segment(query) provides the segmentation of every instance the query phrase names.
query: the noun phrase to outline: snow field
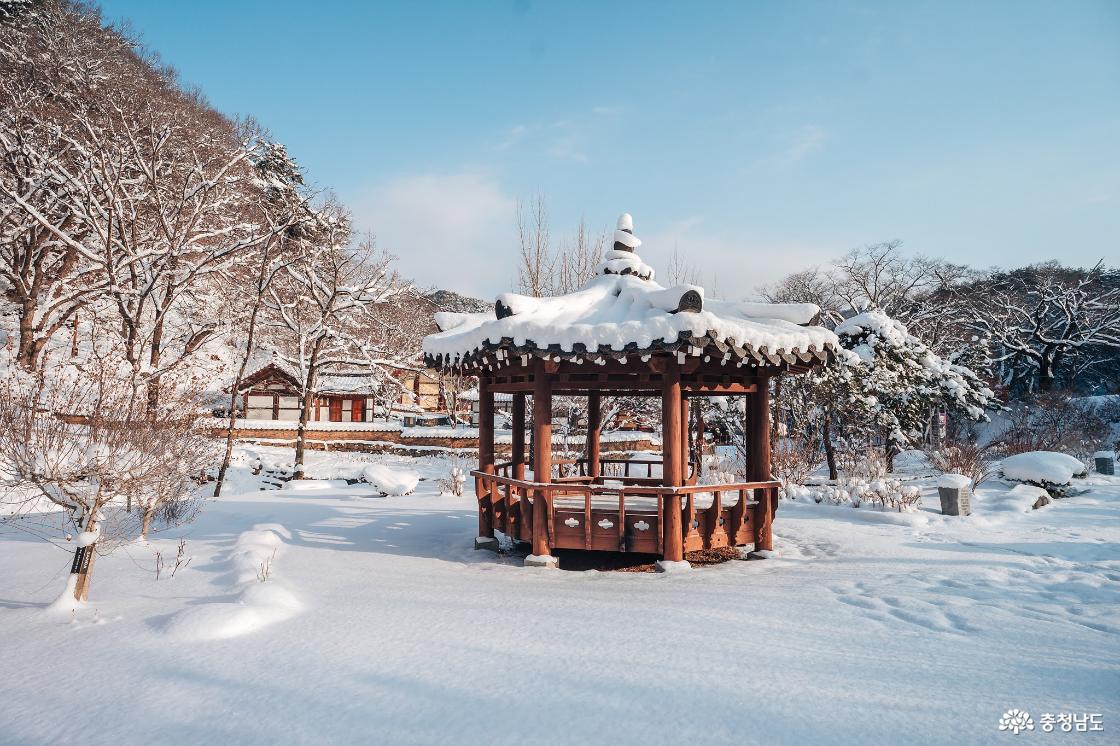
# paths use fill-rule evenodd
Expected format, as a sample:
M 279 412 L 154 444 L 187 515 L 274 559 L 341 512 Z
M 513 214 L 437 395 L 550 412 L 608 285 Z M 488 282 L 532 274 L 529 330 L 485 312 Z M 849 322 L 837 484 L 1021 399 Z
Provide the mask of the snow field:
M 265 492 L 242 464 L 233 475 L 241 491 L 209 503 L 195 525 L 99 560 L 89 603 L 70 616 L 42 611 L 63 586 L 70 557 L 26 537 L 0 534 L 0 635 L 10 676 L 0 679 L 1 740 L 16 743 L 64 743 L 80 730 L 86 743 L 449 743 L 474 738 L 490 743 L 586 743 L 683 742 L 750 744 L 994 743 L 999 716 L 1010 706 L 1040 712 L 1103 712 L 1106 730 L 1120 718 L 1120 556 L 1120 479 L 1091 475 L 1085 493 L 1028 513 L 983 509 L 1014 490 L 997 482 L 977 489 L 973 518 L 940 516 L 935 478 L 916 479 L 923 503 L 911 514 L 783 500 L 775 521 L 775 555 L 765 561 L 731 562 L 676 575 L 525 570 L 517 559 L 472 549 L 477 527 L 474 498 L 437 495 L 435 480 L 449 473 L 450 460 L 312 453 L 307 474 L 326 481 L 375 463 L 414 471 L 425 478 L 410 496 L 375 499 L 357 486 Z M 182 534 L 195 561 L 171 579 L 153 580 L 151 551 L 171 552 Z M 95 708 L 86 690 L 56 685 L 73 674 L 75 648 L 98 675 Z M 291 454 L 286 450 L 258 448 L 250 456 L 281 465 Z M 255 576 L 259 561 L 276 551 L 271 578 L 262 584 Z M 266 595 L 280 588 L 299 602 L 296 610 Z M 136 691 L 159 691 L 158 698 L 136 697 Z

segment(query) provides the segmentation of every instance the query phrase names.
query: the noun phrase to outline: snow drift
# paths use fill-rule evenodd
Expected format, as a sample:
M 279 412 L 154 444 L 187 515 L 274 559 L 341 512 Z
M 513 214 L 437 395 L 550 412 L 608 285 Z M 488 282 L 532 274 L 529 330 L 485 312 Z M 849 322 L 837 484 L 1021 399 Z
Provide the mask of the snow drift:
M 363 469 L 363 475 L 368 483 L 387 495 L 401 496 L 411 494 L 417 487 L 420 477 L 416 472 L 404 469 L 394 469 L 381 464 L 370 464 Z

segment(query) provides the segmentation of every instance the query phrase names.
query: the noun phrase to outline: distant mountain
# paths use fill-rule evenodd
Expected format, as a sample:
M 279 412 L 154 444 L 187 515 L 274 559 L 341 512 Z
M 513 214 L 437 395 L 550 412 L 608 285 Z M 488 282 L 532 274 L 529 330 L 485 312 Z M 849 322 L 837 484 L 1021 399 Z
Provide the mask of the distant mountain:
M 430 293 L 426 297 L 438 310 L 454 312 L 484 312 L 493 310 L 493 304 L 474 297 L 462 295 L 453 291 L 440 289 Z

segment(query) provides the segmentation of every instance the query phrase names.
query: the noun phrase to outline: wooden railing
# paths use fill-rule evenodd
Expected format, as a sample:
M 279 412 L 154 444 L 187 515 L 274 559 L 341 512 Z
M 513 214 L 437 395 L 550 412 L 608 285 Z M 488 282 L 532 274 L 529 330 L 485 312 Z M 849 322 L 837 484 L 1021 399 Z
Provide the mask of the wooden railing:
M 602 484 L 605 480 L 621 481 L 625 484 L 634 484 L 659 485 L 662 477 L 654 475 L 654 466 L 660 467 L 664 464 L 662 459 L 650 459 L 634 460 L 619 458 L 600 458 L 599 476 L 593 479 L 590 475 L 586 457 L 576 459 L 554 459 L 552 463 L 553 471 L 550 481 L 562 483 L 584 482 Z M 495 465 L 495 473 L 500 476 L 513 477 L 514 462 L 503 462 Z M 695 484 L 698 476 L 697 462 L 689 462 L 687 484 Z
M 535 482 L 473 470 L 479 504 L 480 536 L 492 536 L 495 529 L 518 541 L 531 542 L 534 554 L 549 554 L 552 548 L 652 553 L 679 560 L 684 552 L 754 543 L 758 549 L 771 549 L 771 522 L 779 482 L 767 481 L 673 487 L 643 484 L 604 485 L 582 481 Z M 711 504 L 701 505 L 700 495 L 711 495 Z M 498 464 L 495 470 L 508 471 L 509 464 Z

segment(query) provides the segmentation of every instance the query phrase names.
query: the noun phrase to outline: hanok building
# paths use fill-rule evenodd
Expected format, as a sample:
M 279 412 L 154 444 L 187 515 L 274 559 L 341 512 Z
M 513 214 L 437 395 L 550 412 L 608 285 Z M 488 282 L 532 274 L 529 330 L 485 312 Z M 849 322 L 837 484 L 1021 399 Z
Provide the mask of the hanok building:
M 612 247 L 590 281 L 579 291 L 550 299 L 500 294 L 492 314 L 436 314 L 440 332 L 425 337 L 426 364 L 479 377 L 479 464 L 475 476 L 479 515 L 478 548 L 495 545 L 495 530 L 532 546 L 525 564 L 557 567 L 553 549 L 598 550 L 655 554 L 662 570 L 684 567 L 686 551 L 753 544 L 756 550 L 770 550 L 778 484 L 771 475 L 769 435 L 769 380 L 778 375 L 803 372 L 830 360 L 840 348 L 834 333 L 815 324 L 820 310 L 811 304 L 739 303 L 706 299 L 703 288 L 687 284 L 666 288 L 653 281 L 654 271 L 641 260 L 629 215 L 621 216 Z M 745 483 L 698 485 L 695 478 L 699 465 L 688 463 L 690 398 L 745 394 L 748 454 Z M 611 395 L 660 397 L 662 451 L 658 474 L 608 476 L 604 472 L 598 439 L 601 397 Z M 584 396 L 587 402 L 588 445 L 574 476 L 561 476 L 551 454 L 553 395 Z M 495 463 L 493 415 L 496 395 L 512 394 L 513 447 L 510 462 Z M 527 398 L 531 396 L 534 432 L 532 460 L 526 459 L 525 436 Z
M 298 421 L 300 412 L 300 382 L 294 374 L 278 363 L 270 362 L 244 378 L 240 388 L 243 398 L 243 412 L 246 419 Z M 365 422 L 373 419 L 375 397 L 379 386 L 371 376 L 364 374 L 333 374 L 320 376 L 310 420 L 326 422 Z

